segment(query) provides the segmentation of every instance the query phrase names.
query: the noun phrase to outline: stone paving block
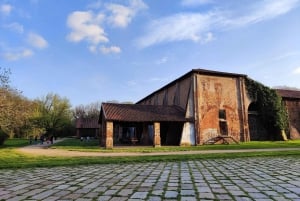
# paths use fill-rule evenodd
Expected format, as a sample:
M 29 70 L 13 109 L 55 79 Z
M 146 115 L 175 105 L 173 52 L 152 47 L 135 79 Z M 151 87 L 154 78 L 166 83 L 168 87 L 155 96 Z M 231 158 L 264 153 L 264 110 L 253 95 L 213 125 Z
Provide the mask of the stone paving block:
M 148 193 L 149 192 L 136 192 L 129 198 L 136 199 L 145 199 L 147 197 Z
M 288 198 L 291 199 L 295 199 L 300 198 L 300 196 L 296 194 L 292 193 L 284 193 L 283 195 Z
M 57 190 L 53 189 L 55 190 L 50 190 L 44 191 L 38 194 L 37 194 L 32 197 L 33 199 L 37 199 L 40 200 L 50 196 L 51 195 L 55 194 L 55 193 L 59 191 Z
M 234 191 L 230 191 L 230 194 L 236 196 L 242 196 L 246 195 L 245 192 L 237 190 L 232 190 Z
M 226 194 L 216 194 L 217 199 L 222 200 L 232 200 L 232 197 L 230 195 Z
M 103 195 L 115 195 L 118 190 L 108 190 L 104 192 Z
M 204 193 L 200 193 L 199 196 L 200 200 L 203 199 L 214 199 L 215 197 L 216 196 L 212 193 L 206 192 Z
M 162 200 L 161 197 L 155 196 L 151 196 L 146 200 L 151 201 L 161 201 Z
M 125 201 L 129 199 L 126 197 L 113 197 L 108 201 Z
M 179 200 L 184 201 L 197 201 L 197 198 L 193 197 L 181 197 L 181 199 Z
M 128 196 L 132 194 L 133 193 L 133 189 L 123 189 L 119 191 L 118 194 L 118 195 L 123 196 Z
M 254 200 L 248 197 L 241 197 L 237 196 L 239 197 L 234 197 L 235 201 L 252 201 Z
M 54 194 L 54 196 L 58 196 L 62 197 L 71 193 L 71 191 L 63 190 L 62 191 L 58 191 L 58 192 Z
M 99 196 L 98 201 L 107 201 L 111 199 L 113 197 L 109 196 Z
M 63 197 L 63 199 L 74 199 L 72 200 L 77 199 L 84 196 L 83 195 L 83 194 L 72 193 L 70 194 L 69 194 Z
M 83 198 L 80 198 L 76 199 L 76 201 L 93 201 L 93 199 Z
M 195 195 L 195 191 L 193 190 L 181 190 L 180 193 L 181 196 L 194 196 Z
M 252 192 L 254 193 L 251 192 L 247 194 L 249 195 L 249 196 L 255 199 L 259 199 L 268 198 L 268 196 L 262 193 L 258 192 Z
M 178 192 L 176 191 L 166 191 L 164 197 L 168 199 L 171 198 L 177 198 L 178 194 Z

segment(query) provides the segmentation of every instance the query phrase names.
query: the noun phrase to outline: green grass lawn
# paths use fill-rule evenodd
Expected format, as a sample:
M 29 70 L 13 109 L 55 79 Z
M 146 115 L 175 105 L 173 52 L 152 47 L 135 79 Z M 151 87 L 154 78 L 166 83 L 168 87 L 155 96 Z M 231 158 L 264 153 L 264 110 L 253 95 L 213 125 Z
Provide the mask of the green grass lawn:
M 300 157 L 300 151 L 286 151 L 264 152 L 236 153 L 201 154 L 187 155 L 171 155 L 149 156 L 106 157 L 63 157 L 59 156 L 55 157 L 36 156 L 23 154 L 16 150 L 18 148 L 29 144 L 27 140 L 7 140 L 4 146 L 0 147 L 0 169 L 23 168 L 43 167 L 66 166 L 98 164 L 119 163 L 129 163 L 161 161 L 185 161 L 190 160 L 213 159 L 220 159 L 244 157 L 262 157 L 283 156 L 281 157 L 290 156 L 299 159 Z M 173 151 L 198 150 L 227 149 L 242 149 L 249 148 L 247 149 L 260 148 L 289 148 L 300 147 L 300 140 L 284 142 L 256 142 L 242 143 L 238 145 L 215 145 L 192 147 L 162 147 L 160 148 L 144 147 L 116 148 L 111 150 L 106 150 L 102 148 L 99 148 L 97 141 L 84 142 L 80 142 L 80 140 L 72 139 L 56 144 L 54 148 L 62 148 L 71 150 L 88 151 L 98 151 L 109 152 L 107 151 L 117 152 L 136 151 L 134 152 Z
M 300 148 L 300 140 L 280 141 L 261 141 L 243 142 L 239 144 L 222 145 L 224 144 L 216 145 L 191 146 L 186 147 L 172 146 L 164 146 L 155 148 L 151 146 L 116 146 L 112 149 L 106 149 L 99 146 L 99 141 L 97 140 L 84 141 L 82 142 L 78 139 L 71 138 L 55 144 L 52 146 L 53 148 L 69 150 L 96 152 L 141 152 L 145 153 L 150 152 L 156 152 L 179 151 L 184 151 L 207 150 L 230 150 L 235 149 L 233 150 L 244 149 L 257 149 L 280 148 Z

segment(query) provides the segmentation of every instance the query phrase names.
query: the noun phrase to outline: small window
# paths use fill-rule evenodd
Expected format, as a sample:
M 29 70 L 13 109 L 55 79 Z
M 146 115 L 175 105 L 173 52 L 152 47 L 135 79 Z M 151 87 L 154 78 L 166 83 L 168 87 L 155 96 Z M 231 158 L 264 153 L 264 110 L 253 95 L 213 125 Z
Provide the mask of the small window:
M 226 119 L 226 110 L 222 109 L 223 110 L 219 110 L 219 119 L 227 120 Z

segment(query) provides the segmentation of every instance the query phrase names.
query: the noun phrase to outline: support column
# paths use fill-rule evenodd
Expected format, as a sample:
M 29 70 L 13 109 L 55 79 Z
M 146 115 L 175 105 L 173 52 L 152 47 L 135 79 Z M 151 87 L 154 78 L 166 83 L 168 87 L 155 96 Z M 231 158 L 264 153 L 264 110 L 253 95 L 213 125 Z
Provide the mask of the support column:
M 154 142 L 153 146 L 156 147 L 160 147 L 161 145 L 160 129 L 160 123 L 158 122 L 154 122 L 154 135 L 153 144 Z
M 141 144 L 146 145 L 150 144 L 149 143 L 149 137 L 148 124 L 144 123 L 143 122 L 142 131 L 141 140 Z
M 113 122 L 107 121 L 106 124 L 105 140 L 105 148 L 113 148 Z
M 78 127 L 76 130 L 76 134 L 77 138 L 80 138 L 80 132 Z

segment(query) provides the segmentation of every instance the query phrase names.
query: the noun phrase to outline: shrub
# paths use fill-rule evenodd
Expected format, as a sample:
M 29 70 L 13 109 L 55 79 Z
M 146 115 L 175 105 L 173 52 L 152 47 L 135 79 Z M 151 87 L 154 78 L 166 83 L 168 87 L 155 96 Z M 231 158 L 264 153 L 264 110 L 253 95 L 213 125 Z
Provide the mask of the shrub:
M 5 140 L 9 137 L 0 127 L 0 145 L 3 145 Z

